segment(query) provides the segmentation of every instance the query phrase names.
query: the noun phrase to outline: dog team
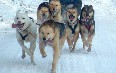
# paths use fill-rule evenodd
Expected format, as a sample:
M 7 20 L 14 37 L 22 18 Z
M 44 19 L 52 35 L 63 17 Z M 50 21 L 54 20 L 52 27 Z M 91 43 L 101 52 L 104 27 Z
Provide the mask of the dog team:
M 40 37 L 39 38 L 39 46 L 40 52 L 43 58 L 45 58 L 47 55 L 44 49 L 45 49 L 46 46 L 49 45 L 53 48 L 53 57 L 52 68 L 51 72 L 54 73 L 56 73 L 56 69 L 59 57 L 60 57 L 61 51 L 65 41 L 66 39 L 68 44 L 70 52 L 74 52 L 77 41 L 78 41 L 79 35 L 80 33 L 83 44 L 83 50 L 84 48 L 87 52 L 91 52 L 92 42 L 92 40 L 95 34 L 95 27 L 94 14 L 94 10 L 92 5 L 84 5 L 84 6 L 81 10 L 82 5 L 82 1 L 80 0 L 52 0 L 49 2 L 45 2 L 41 3 L 37 9 L 37 24 L 34 19 L 28 16 L 28 12 L 25 12 L 23 13 L 18 10 L 14 19 L 14 23 L 12 25 L 13 28 L 16 28 L 16 37 L 18 42 L 22 49 L 22 56 L 23 60 L 26 56 L 26 52 L 30 57 L 31 61 L 35 66 L 34 57 L 34 52 L 36 47 L 36 43 L 37 35 Z M 25 42 L 29 42 L 30 43 L 30 47 L 28 49 L 24 44 Z M 39 28 L 37 29 L 37 27 L 39 24 Z M 37 34 L 37 33 L 38 30 L 39 34 Z M 69 1 L 73 1 L 72 3 Z M 88 47 L 87 49 L 84 47 Z

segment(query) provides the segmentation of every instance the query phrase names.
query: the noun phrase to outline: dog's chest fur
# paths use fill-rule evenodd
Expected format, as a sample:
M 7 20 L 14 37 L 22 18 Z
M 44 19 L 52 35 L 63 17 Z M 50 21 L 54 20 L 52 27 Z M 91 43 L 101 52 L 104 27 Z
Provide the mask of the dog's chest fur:
M 79 31 L 79 24 L 78 23 L 73 26 L 70 25 L 70 28 L 67 24 L 67 28 L 66 27 L 68 37 L 71 39 L 73 39 L 73 38 L 75 34 L 75 33 Z M 70 23 L 66 23 L 68 24 Z M 72 28 L 72 29 L 71 30 L 71 28 Z
M 94 25 L 92 26 L 91 27 L 89 31 L 88 30 L 85 26 L 81 26 L 81 30 L 82 34 L 85 34 L 83 35 L 87 38 L 92 35 L 94 35 L 95 31 L 94 33 L 95 29 L 94 31 L 95 27 Z

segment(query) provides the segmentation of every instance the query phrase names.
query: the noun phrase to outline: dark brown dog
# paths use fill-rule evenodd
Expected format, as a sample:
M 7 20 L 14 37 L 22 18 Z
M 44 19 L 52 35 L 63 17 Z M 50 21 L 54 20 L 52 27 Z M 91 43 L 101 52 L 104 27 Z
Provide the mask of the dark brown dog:
M 81 26 L 81 37 L 83 42 L 83 46 L 84 50 L 86 45 L 88 47 L 87 51 L 90 52 L 91 50 L 92 44 L 92 40 L 95 34 L 95 27 L 94 14 L 94 10 L 92 5 L 86 5 L 82 8 L 80 20 Z

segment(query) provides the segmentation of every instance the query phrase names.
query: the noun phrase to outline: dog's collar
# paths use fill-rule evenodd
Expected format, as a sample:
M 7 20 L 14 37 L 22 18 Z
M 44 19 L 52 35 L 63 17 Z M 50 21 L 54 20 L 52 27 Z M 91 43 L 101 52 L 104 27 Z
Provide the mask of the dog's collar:
M 72 30 L 72 34 L 74 34 L 77 27 L 79 23 L 78 24 L 78 20 L 74 26 L 73 28 L 70 24 L 69 26 L 70 23 L 68 23 L 68 27 Z

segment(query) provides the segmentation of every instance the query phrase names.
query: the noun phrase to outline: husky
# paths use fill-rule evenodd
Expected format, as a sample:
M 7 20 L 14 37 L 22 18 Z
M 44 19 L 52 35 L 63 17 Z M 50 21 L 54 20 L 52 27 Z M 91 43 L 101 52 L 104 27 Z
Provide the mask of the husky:
M 71 8 L 67 9 L 67 15 L 66 13 L 67 17 L 67 30 L 66 28 L 67 32 L 67 40 L 69 47 L 70 52 L 74 52 L 75 46 L 77 41 L 79 37 L 80 25 L 78 17 L 79 15 L 77 11 L 77 8 Z
M 30 17 L 29 17 L 27 12 L 23 13 L 19 11 L 18 12 L 17 10 L 16 15 L 14 19 L 14 24 L 11 26 L 14 28 L 16 28 L 16 37 L 18 42 L 22 49 L 22 58 L 24 59 L 26 56 L 25 52 L 30 56 L 31 62 L 32 63 L 35 65 L 34 58 L 34 53 L 36 46 L 37 31 L 36 24 L 34 20 Z M 29 50 L 24 44 L 24 42 L 29 42 L 30 44 Z
M 80 18 L 81 30 L 81 37 L 83 42 L 83 46 L 84 50 L 86 45 L 88 47 L 87 51 L 90 52 L 91 52 L 92 42 L 93 38 L 95 34 L 95 27 L 94 14 L 94 10 L 92 5 L 84 5 L 84 7 L 82 9 Z
M 60 57 L 61 50 L 63 46 L 66 39 L 66 32 L 65 25 L 63 23 L 59 23 L 52 20 L 49 20 L 45 22 L 40 26 L 39 31 L 39 43 L 40 41 L 39 45 L 40 51 L 43 58 L 45 58 L 47 56 L 45 50 L 44 50 L 46 45 L 50 45 L 53 49 L 54 53 L 53 56 L 52 69 L 52 73 L 56 73 L 56 69 L 59 57 Z
M 49 4 L 48 2 L 44 2 L 40 4 L 37 10 L 37 24 L 41 25 L 42 23 L 50 19 Z
M 61 8 L 62 8 L 61 4 L 59 0 L 51 0 L 49 5 L 50 13 L 50 18 L 56 22 L 63 23 L 64 22 L 62 18 L 61 12 Z

